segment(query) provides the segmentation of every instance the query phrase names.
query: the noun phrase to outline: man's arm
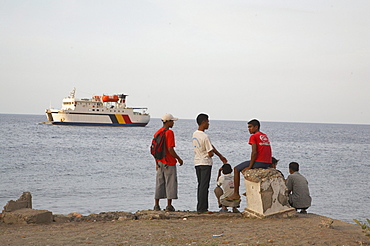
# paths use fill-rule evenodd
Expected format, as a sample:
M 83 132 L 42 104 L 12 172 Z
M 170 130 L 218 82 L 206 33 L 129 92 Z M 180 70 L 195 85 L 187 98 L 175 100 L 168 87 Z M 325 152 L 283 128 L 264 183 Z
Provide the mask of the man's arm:
M 183 165 L 183 160 L 178 156 L 174 149 L 174 147 L 168 147 L 168 150 L 171 155 L 176 159 L 177 159 L 181 167 L 182 163 Z
M 255 144 L 250 145 L 252 146 L 251 158 L 249 167 L 248 167 L 243 170 L 252 169 L 256 159 L 257 159 L 257 145 Z
M 218 175 L 216 181 L 218 181 L 221 175 L 222 170 L 222 166 L 218 171 Z
M 212 152 L 218 156 L 223 163 L 224 164 L 226 164 L 228 162 L 226 158 L 220 153 L 218 152 L 216 148 L 212 145 L 213 149 Z
M 286 181 L 286 185 L 288 190 L 288 194 L 290 194 L 292 192 L 293 188 L 293 182 L 291 176 L 289 175 Z

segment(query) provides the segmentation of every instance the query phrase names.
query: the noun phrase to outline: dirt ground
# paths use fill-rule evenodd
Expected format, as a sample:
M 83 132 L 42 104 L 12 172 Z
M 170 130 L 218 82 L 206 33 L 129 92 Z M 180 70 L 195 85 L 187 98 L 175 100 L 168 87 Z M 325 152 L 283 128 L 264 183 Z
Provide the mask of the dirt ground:
M 21 225 L 0 223 L 0 245 L 215 245 L 350 245 L 370 245 L 370 239 L 366 237 L 359 226 L 313 214 L 299 214 L 295 217 L 287 218 L 273 218 L 257 219 L 245 218 L 238 214 L 229 213 L 224 215 L 219 213 L 199 215 L 193 212 L 176 212 L 166 213 L 166 219 L 162 216 L 165 212 L 161 211 L 159 216 L 149 216 L 133 219 L 117 219 L 95 220 L 87 219 L 83 221 L 59 222 L 54 222 L 50 224 L 29 224 Z

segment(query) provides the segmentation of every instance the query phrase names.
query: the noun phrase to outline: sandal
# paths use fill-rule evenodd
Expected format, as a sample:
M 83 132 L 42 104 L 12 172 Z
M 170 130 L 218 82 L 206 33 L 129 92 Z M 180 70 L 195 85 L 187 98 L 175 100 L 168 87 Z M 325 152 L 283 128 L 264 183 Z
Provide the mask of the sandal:
M 165 210 L 165 211 L 170 212 L 174 212 L 175 210 L 175 208 L 171 205 L 169 206 L 167 206 Z

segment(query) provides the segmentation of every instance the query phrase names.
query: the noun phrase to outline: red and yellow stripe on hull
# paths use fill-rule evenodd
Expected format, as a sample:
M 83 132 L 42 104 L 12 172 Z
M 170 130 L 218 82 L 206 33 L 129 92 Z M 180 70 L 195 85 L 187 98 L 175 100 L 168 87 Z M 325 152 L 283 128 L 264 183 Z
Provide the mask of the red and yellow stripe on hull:
M 132 124 L 132 122 L 129 116 L 128 115 L 116 114 L 115 113 L 115 117 L 117 122 L 113 122 L 111 123 L 126 124 Z

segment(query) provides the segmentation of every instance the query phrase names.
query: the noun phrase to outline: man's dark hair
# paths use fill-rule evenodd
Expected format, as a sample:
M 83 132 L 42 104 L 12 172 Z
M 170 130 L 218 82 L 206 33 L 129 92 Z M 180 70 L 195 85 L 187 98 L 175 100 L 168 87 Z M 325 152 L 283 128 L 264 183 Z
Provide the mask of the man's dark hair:
M 228 174 L 232 172 L 232 169 L 230 164 L 225 164 L 222 166 L 222 170 L 223 174 Z
M 289 165 L 289 169 L 290 169 L 296 172 L 297 171 L 299 171 L 299 164 L 296 162 L 291 162 Z
M 250 124 L 254 126 L 258 126 L 258 129 L 260 129 L 260 123 L 257 119 L 253 119 L 249 121 L 248 124 Z
M 196 121 L 198 125 L 198 126 L 202 124 L 203 121 L 208 120 L 209 116 L 206 114 L 202 113 L 198 115 L 196 119 Z

